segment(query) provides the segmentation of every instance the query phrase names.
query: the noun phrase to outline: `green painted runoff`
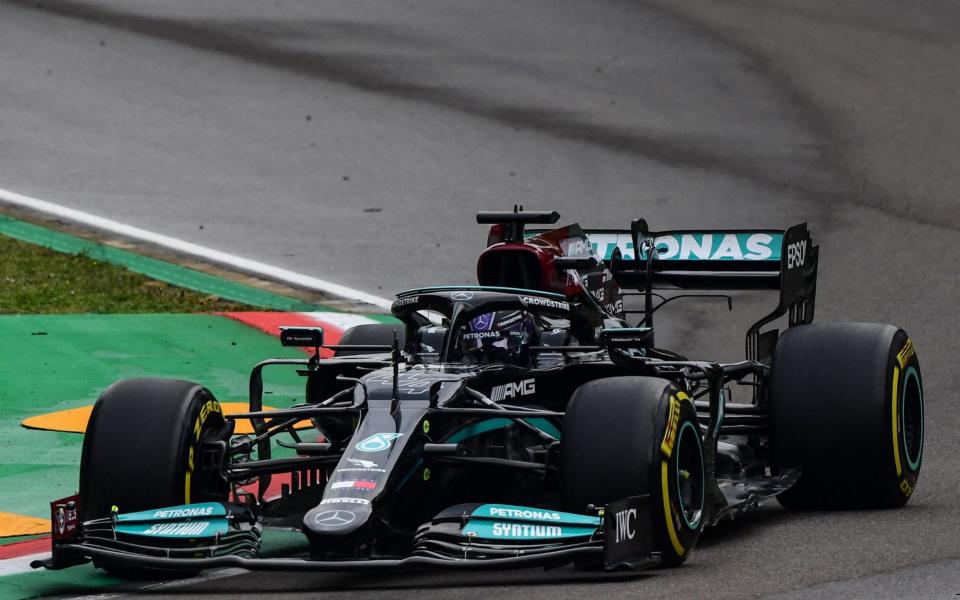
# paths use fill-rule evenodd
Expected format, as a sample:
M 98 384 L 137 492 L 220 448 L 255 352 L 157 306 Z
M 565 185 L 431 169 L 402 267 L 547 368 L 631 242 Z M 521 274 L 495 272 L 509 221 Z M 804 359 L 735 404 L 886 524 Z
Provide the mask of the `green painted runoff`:
M 278 339 L 221 316 L 145 314 L 141 315 L 54 315 L 0 316 L 0 441 L 0 511 L 44 517 L 49 514 L 48 501 L 76 492 L 82 435 L 32 430 L 19 426 L 23 418 L 93 404 L 102 390 L 118 379 L 146 376 L 172 377 L 195 381 L 208 387 L 220 401 L 246 402 L 249 371 L 260 360 L 270 357 L 304 358 L 301 350 L 281 347 Z M 266 404 L 281 408 L 303 399 L 303 380 L 291 369 L 279 367 L 265 370 Z

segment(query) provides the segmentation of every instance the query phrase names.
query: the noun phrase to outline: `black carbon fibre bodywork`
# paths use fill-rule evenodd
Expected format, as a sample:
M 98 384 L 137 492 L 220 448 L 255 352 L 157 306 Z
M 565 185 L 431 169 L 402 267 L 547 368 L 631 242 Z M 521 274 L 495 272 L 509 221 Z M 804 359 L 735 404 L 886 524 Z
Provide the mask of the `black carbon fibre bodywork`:
M 320 360 L 321 331 L 284 330 L 284 340 L 318 348 L 310 359 L 269 359 L 253 367 L 248 411 L 226 419 L 251 419 L 254 434 L 206 440 L 199 461 L 214 468 L 231 491 L 229 499 L 251 510 L 253 524 L 231 524 L 231 533 L 258 539 L 262 528 L 301 530 L 309 544 L 309 558 L 269 559 L 258 557 L 258 545 L 227 545 L 230 537 L 198 541 L 182 553 L 170 551 L 172 544 L 120 541 L 87 522 L 75 536 L 56 541 L 54 557 L 41 565 L 56 569 L 90 559 L 163 569 L 191 569 L 226 566 L 294 570 L 325 570 L 435 566 L 494 568 L 570 562 L 609 568 L 649 566 L 657 561 L 657 549 L 631 535 L 629 544 L 617 536 L 614 544 L 603 506 L 563 507 L 561 463 L 565 409 L 575 391 L 586 383 L 610 377 L 643 376 L 668 380 L 692 400 L 698 413 L 703 449 L 704 497 L 703 522 L 710 526 L 792 486 L 799 472 L 777 466 L 768 454 L 764 405 L 769 364 L 762 350 L 760 327 L 787 313 L 791 325 L 811 320 L 816 272 L 816 247 L 797 266 L 804 274 L 788 276 L 787 245 L 809 239 L 804 225 L 782 234 L 781 260 L 735 269 L 722 261 L 706 261 L 696 270 L 684 260 L 667 268 L 657 262 L 653 235 L 639 222 L 630 230 L 634 247 L 648 249 L 627 260 L 617 250 L 610 256 L 563 261 L 585 237 L 577 226 L 562 228 L 531 242 L 522 229 L 525 222 L 543 222 L 550 215 L 517 213 L 499 224 L 509 226 L 505 243 L 491 233 L 492 250 L 503 244 L 494 266 L 512 249 L 538 257 L 540 288 L 522 288 L 494 285 L 424 288 L 400 293 L 392 308 L 397 332 L 404 330 L 405 346 L 395 334 L 391 343 L 323 347 L 350 354 Z M 781 288 L 781 303 L 749 332 L 747 360 L 732 365 L 690 360 L 654 345 L 652 289 L 660 283 L 689 287 Z M 461 352 L 459 336 L 467 322 L 483 313 L 516 310 L 536 317 L 540 333 L 527 364 L 485 363 Z M 524 524 L 510 540 L 471 538 L 460 533 L 472 515 L 452 518 L 445 510 L 468 503 L 592 514 L 598 521 L 588 533 L 566 536 L 560 527 L 548 530 L 555 540 Z M 306 401 L 287 409 L 263 411 L 264 370 L 292 367 L 306 379 Z M 635 287 L 645 295 L 645 313 L 640 328 L 625 320 L 620 287 Z M 630 529 L 649 541 L 648 499 L 615 499 L 610 505 L 642 515 Z M 731 403 L 728 384 L 749 383 L 751 402 Z M 426 330 L 441 343 L 427 358 L 415 345 Z M 278 446 L 287 450 L 283 456 L 273 456 Z M 313 429 L 295 427 L 307 419 Z M 278 494 L 271 484 L 284 479 Z M 493 277 L 490 267 L 480 277 Z

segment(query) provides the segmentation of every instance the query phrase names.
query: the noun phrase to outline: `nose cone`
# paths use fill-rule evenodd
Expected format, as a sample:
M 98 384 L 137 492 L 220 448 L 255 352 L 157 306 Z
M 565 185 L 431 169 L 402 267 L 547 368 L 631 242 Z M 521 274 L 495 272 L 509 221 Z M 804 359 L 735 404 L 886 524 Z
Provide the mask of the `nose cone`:
M 369 504 L 351 503 L 350 500 L 361 501 L 366 501 L 358 498 L 340 498 L 333 502 L 325 501 L 306 513 L 303 520 L 304 529 L 310 538 L 340 538 L 352 535 L 365 525 L 370 518 L 371 512 Z

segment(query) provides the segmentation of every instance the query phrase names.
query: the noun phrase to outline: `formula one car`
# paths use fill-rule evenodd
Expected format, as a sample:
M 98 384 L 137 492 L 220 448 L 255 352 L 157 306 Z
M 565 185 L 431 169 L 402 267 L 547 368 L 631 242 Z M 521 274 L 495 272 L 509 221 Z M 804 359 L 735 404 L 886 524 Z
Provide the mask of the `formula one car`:
M 78 495 L 53 502 L 53 556 L 34 565 L 57 569 L 90 561 L 105 569 L 187 570 L 226 566 L 282 570 L 344 570 L 434 566 L 470 569 L 572 564 L 581 568 L 610 569 L 681 565 L 705 528 L 775 497 L 788 509 L 902 507 L 916 488 L 923 450 L 923 394 L 917 353 L 905 331 L 885 324 L 813 324 L 818 255 L 804 224 L 778 230 L 652 232 L 641 219 L 627 231 L 583 231 L 577 224 L 550 230 L 528 230 L 531 224 L 555 224 L 558 213 L 515 210 L 479 213 L 477 222 L 493 226 L 478 265 L 479 285 L 424 288 L 400 292 L 391 309 L 399 324 L 362 325 L 346 331 L 338 344 L 325 346 L 321 328 L 282 328 L 281 343 L 313 350 L 312 358 L 265 360 L 252 368 L 248 413 L 227 415 L 206 387 L 181 380 L 139 379 L 116 382 L 96 402 L 84 441 Z M 654 315 L 664 304 L 690 295 L 687 290 L 771 290 L 779 293 L 777 306 L 746 331 L 746 359 L 729 365 L 687 358 L 655 345 Z M 287 409 L 263 410 L 264 369 L 292 366 L 305 380 L 305 401 Z M 283 556 L 260 545 L 272 529 L 300 532 L 301 549 Z M 625 311 L 624 294 L 636 295 L 643 308 Z M 236 435 L 239 420 L 252 422 L 253 434 Z M 323 347 L 335 356 L 320 359 Z

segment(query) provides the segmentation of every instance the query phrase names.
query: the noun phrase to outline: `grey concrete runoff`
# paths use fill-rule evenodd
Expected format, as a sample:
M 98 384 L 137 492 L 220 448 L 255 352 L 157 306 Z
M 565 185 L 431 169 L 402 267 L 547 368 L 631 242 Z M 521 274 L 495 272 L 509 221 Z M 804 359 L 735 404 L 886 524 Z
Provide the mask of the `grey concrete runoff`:
M 486 232 L 472 221 L 476 209 L 558 209 L 565 221 L 614 228 L 642 215 L 655 227 L 783 226 L 806 220 L 822 249 L 817 319 L 892 322 L 910 331 L 923 364 L 927 420 L 924 466 L 916 495 L 904 511 L 795 513 L 767 504 L 761 512 L 711 530 L 683 569 L 601 577 L 568 570 L 473 574 L 418 573 L 374 576 L 247 574 L 152 590 L 150 597 L 205 598 L 383 597 L 694 598 L 948 597 L 960 593 L 959 410 L 957 360 L 960 155 L 960 5 L 950 0 L 874 0 L 466 1 L 458 0 L 257 1 L 35 0 L 0 2 L 0 187 L 384 296 L 417 285 L 471 282 Z M 733 315 L 710 303 L 664 313 L 662 340 L 696 357 L 738 358 L 745 324 L 770 302 L 739 297 Z

